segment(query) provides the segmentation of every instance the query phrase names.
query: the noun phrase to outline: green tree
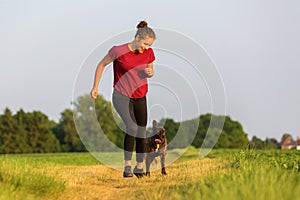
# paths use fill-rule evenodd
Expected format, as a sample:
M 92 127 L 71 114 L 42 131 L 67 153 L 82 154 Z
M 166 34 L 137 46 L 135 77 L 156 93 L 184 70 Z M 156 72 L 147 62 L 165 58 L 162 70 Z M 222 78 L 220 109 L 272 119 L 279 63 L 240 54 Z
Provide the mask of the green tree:
M 61 145 L 62 151 L 67 152 L 81 152 L 86 151 L 86 150 L 77 132 L 74 121 L 73 112 L 69 109 L 67 109 L 61 113 L 61 117 L 58 124 L 53 130 L 54 133 Z
M 276 139 L 274 138 L 269 138 L 271 139 L 267 138 L 266 138 L 265 142 L 267 150 L 268 149 L 276 149 L 280 146 L 279 145 Z
M 248 140 L 247 135 L 243 130 L 242 126 L 239 122 L 231 120 L 230 116 L 218 116 L 210 114 L 200 115 L 199 119 L 195 119 L 186 121 L 179 123 L 175 122 L 171 119 L 164 119 L 159 123 L 164 125 L 167 131 L 167 135 L 168 141 L 171 141 L 176 135 L 181 127 L 183 127 L 181 131 L 186 131 L 187 134 L 182 137 L 182 141 L 178 142 L 184 144 L 191 141 L 191 137 L 193 140 L 192 145 L 198 148 L 203 147 L 226 148 L 240 148 L 244 147 L 248 144 Z M 193 133 L 196 131 L 197 133 L 193 139 L 188 133 Z M 182 146 L 181 144 L 175 144 L 175 142 L 173 146 L 178 148 Z M 195 123 L 199 123 L 197 130 L 192 130 L 195 126 L 196 128 Z
M 114 111 L 110 102 L 107 102 L 100 94 L 96 100 L 91 99 L 90 95 L 85 95 L 77 98 L 77 100 L 74 104 L 74 110 L 76 125 L 77 129 L 79 132 L 80 137 L 88 150 L 96 152 L 102 150 L 109 151 L 117 147 L 123 148 L 123 144 L 124 134 L 118 126 L 123 124 L 119 124 L 121 120 L 117 116 L 113 117 L 113 113 Z
M 39 111 L 34 111 L 32 112 L 25 113 L 21 112 L 17 112 L 16 116 L 19 121 L 20 125 L 18 126 L 23 127 L 24 127 L 25 131 L 26 138 L 25 140 L 26 146 L 31 150 L 25 150 L 24 148 L 24 152 L 37 153 L 56 152 L 61 151 L 60 148 L 59 142 L 51 130 L 53 123 L 46 115 Z
M 231 144 L 230 140 L 230 136 L 226 133 L 227 132 L 223 130 L 222 129 L 221 134 L 215 146 L 215 148 L 230 148 Z
M 207 130 L 206 135 L 204 139 L 203 144 L 202 143 L 201 147 L 206 148 L 217 148 L 217 142 L 219 138 L 220 134 L 220 129 L 215 128 L 211 128 Z
M 223 130 L 224 120 L 225 122 L 225 116 L 219 116 L 208 113 L 209 114 L 202 115 L 198 118 L 200 119 L 199 124 L 200 122 L 199 128 L 202 128 L 198 131 L 200 132 L 200 137 L 202 137 L 202 143 L 197 145 L 206 148 L 225 148 L 225 145 L 229 146 L 228 145 L 229 140 L 226 131 Z
M 14 118 L 12 113 L 9 108 L 5 108 L 3 115 L 0 116 L 0 133 L 1 149 L 1 153 L 9 153 L 15 150 L 16 149 L 15 146 L 14 136 L 16 133 L 16 122 Z
M 97 119 L 103 131 L 107 137 L 112 143 L 121 148 L 123 148 L 124 144 L 124 139 L 125 135 L 122 131 L 121 126 L 125 131 L 124 127 L 126 126 L 124 124 L 114 109 L 111 103 L 105 100 L 103 96 L 98 96 L 98 97 L 95 101 L 95 108 Z
M 264 149 L 265 147 L 265 142 L 259 138 L 255 136 L 253 136 L 251 140 L 251 142 L 254 148 L 259 149 Z
M 2 137 L 2 152 L 5 153 L 16 153 L 31 152 L 30 146 L 26 143 L 27 133 L 24 125 L 22 119 L 24 119 L 26 114 L 25 113 L 22 109 L 18 111 L 18 115 L 12 115 L 11 111 L 8 109 L 6 109 L 1 117 L 1 132 L 0 130 Z
M 230 142 L 229 148 L 241 148 L 246 147 L 246 146 L 249 142 L 247 136 L 247 135 L 244 131 L 242 126 L 239 122 L 231 120 L 232 119 L 228 116 L 226 116 L 223 130 L 228 134 L 228 138 Z
M 14 116 L 9 109 L 5 109 L 4 114 L 0 118 L 0 125 L 1 149 L 2 153 L 37 153 L 52 152 L 56 152 L 60 150 L 59 142 L 51 131 L 51 127 L 53 126 L 53 122 L 49 120 L 47 116 L 37 110 L 31 113 L 26 113 L 21 108 Z

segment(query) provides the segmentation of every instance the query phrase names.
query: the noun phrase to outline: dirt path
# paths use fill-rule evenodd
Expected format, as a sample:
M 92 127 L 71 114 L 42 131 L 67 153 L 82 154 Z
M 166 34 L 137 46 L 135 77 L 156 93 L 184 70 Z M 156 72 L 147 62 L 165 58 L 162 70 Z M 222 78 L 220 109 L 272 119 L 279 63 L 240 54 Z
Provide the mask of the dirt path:
M 51 173 L 52 173 L 66 181 L 66 187 L 64 192 L 53 199 L 59 199 L 63 200 L 67 199 L 78 200 L 86 199 L 97 200 L 111 200 L 118 199 L 116 200 L 131 199 L 149 199 L 146 197 L 153 195 L 153 192 L 163 192 L 165 188 L 176 186 L 198 179 L 210 173 L 214 173 L 220 166 L 218 160 L 205 158 L 173 164 L 167 167 L 168 175 L 165 177 L 161 176 L 159 171 L 152 172 L 151 177 L 146 177 L 142 179 L 137 179 L 136 177 L 123 179 L 122 172 L 101 165 L 97 166 L 70 166 L 56 167 L 51 169 Z

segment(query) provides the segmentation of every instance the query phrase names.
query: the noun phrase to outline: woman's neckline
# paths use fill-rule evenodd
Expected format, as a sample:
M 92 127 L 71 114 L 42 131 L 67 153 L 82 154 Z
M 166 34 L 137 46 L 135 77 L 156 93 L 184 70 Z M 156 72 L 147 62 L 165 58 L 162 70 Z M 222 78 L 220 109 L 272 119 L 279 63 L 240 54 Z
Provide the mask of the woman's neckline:
M 131 43 L 127 43 L 127 45 L 126 45 L 130 52 L 136 55 L 137 55 L 141 54 L 145 52 L 145 49 L 142 53 L 137 50 L 132 50 L 130 47 Z
M 129 50 L 134 53 L 134 51 L 133 48 L 132 50 L 130 46 L 131 44 L 132 43 L 127 43 L 127 45 L 126 45 Z

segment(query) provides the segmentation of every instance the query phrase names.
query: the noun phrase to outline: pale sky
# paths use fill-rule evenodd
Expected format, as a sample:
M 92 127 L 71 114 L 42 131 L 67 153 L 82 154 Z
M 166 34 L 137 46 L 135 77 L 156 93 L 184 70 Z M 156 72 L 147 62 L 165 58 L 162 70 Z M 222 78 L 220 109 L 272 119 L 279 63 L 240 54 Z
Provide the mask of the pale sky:
M 2 113 L 6 106 L 14 112 L 22 108 L 26 111 L 40 110 L 53 119 L 58 121 L 61 112 L 70 107 L 74 88 L 78 76 L 81 72 L 82 66 L 91 53 L 105 42 L 115 36 L 128 31 L 135 31 L 135 27 L 139 21 L 146 20 L 153 29 L 160 29 L 171 30 L 182 34 L 191 39 L 203 47 L 212 60 L 222 79 L 224 85 L 226 98 L 226 115 L 241 123 L 249 138 L 255 135 L 262 139 L 274 137 L 280 139 L 283 133 L 289 133 L 295 137 L 300 135 L 300 128 L 298 120 L 300 113 L 300 95 L 299 91 L 300 81 L 299 77 L 300 71 L 299 51 L 300 41 L 300 2 L 296 0 L 267 0 L 261 1 L 221 0 L 203 1 L 199 0 L 187 1 L 116 1 L 68 0 L 64 1 L 12 0 L 0 0 L 0 70 L 1 90 L 0 107 Z M 174 108 L 162 108 L 163 105 L 173 106 L 172 99 L 166 103 L 166 99 L 161 99 L 161 104 L 149 112 L 157 117 L 161 114 L 178 119 L 189 119 L 211 111 L 208 92 L 198 94 L 200 111 L 191 106 L 185 109 L 192 110 L 190 116 L 183 116 Z M 166 58 L 162 52 L 156 51 L 156 78 L 172 81 L 175 76 L 167 75 L 161 62 Z M 109 100 L 111 87 L 111 66 L 107 68 L 100 93 Z M 159 99 L 160 95 L 150 91 L 148 97 L 150 102 L 154 99 Z M 180 41 L 173 40 L 174 49 L 180 46 Z M 176 64 L 172 64 L 174 71 L 180 71 Z M 152 46 L 159 48 L 159 41 Z M 122 43 L 130 42 L 133 36 Z M 97 66 L 90 65 L 91 71 Z M 94 80 L 91 72 L 90 81 Z M 151 91 L 156 91 L 154 84 Z M 183 91 L 187 92 L 182 83 Z M 105 55 L 99 55 L 99 60 Z M 105 52 L 109 49 L 101 49 Z

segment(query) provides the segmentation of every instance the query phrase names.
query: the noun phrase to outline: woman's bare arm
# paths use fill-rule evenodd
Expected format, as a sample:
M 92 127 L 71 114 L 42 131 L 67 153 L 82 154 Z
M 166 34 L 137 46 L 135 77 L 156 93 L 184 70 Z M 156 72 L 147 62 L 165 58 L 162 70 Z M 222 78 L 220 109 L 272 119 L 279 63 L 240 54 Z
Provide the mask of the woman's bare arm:
M 91 97 L 95 99 L 97 98 L 98 94 L 98 86 L 103 72 L 105 67 L 106 66 L 112 62 L 113 61 L 111 57 L 107 54 L 100 62 L 97 67 L 95 72 L 94 81 L 93 87 L 91 91 Z

